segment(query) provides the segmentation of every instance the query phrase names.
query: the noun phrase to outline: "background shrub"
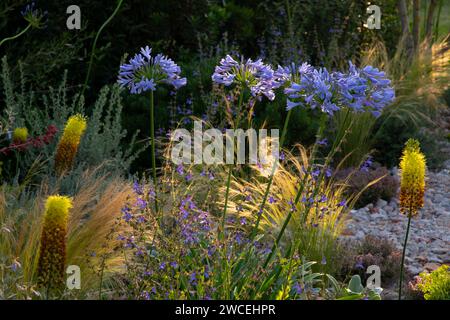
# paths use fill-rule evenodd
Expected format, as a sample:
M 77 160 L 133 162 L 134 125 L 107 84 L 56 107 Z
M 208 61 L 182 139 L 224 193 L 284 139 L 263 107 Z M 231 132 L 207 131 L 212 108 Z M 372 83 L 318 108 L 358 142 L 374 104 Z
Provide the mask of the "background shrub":
M 361 243 L 357 243 L 346 241 L 342 246 L 340 250 L 341 254 L 340 261 L 341 268 L 340 272 L 340 276 L 342 279 L 358 273 L 365 284 L 369 274 L 365 273 L 369 265 L 374 265 L 380 266 L 382 287 L 388 287 L 398 279 L 400 272 L 399 267 L 401 259 L 401 252 L 395 249 L 395 247 L 392 242 L 384 238 L 380 238 L 370 235 L 365 237 Z
M 336 179 L 342 180 L 348 177 L 348 188 L 347 190 L 348 194 L 356 194 L 362 190 L 370 182 L 384 176 L 381 180 L 370 186 L 362 193 L 356 202 L 355 208 L 360 208 L 370 203 L 376 203 L 378 199 L 382 199 L 388 201 L 395 197 L 399 186 L 398 178 L 392 175 L 386 167 L 379 167 L 373 168 L 362 169 L 355 171 L 351 169 L 340 170 L 336 174 Z

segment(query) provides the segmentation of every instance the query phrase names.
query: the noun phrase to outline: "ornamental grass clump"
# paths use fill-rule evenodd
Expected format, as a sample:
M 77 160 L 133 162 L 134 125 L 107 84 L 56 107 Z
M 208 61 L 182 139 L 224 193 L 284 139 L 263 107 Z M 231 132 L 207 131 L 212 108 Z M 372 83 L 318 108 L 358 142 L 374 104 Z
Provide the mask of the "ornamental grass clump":
M 39 249 L 39 255 L 37 269 L 37 276 L 38 284 L 48 292 L 52 289 L 58 290 L 63 286 L 64 281 L 66 258 L 66 240 L 69 211 L 72 207 L 72 200 L 65 196 L 56 195 L 54 196 L 49 196 L 46 202 L 45 210 Z
M 400 212 L 408 216 L 408 221 L 406 234 L 404 242 L 400 272 L 399 293 L 399 301 L 401 298 L 403 275 L 404 261 L 410 226 L 411 218 L 417 214 L 419 209 L 423 207 L 424 202 L 425 180 L 426 163 L 424 154 L 420 151 L 419 142 L 414 139 L 409 139 L 407 142 L 400 161 L 401 178 L 400 187 Z
M 55 158 L 55 170 L 59 175 L 68 170 L 72 167 L 80 142 L 82 136 L 86 129 L 87 123 L 86 118 L 79 114 L 71 116 L 67 122 L 62 136 L 59 142 L 56 153 Z

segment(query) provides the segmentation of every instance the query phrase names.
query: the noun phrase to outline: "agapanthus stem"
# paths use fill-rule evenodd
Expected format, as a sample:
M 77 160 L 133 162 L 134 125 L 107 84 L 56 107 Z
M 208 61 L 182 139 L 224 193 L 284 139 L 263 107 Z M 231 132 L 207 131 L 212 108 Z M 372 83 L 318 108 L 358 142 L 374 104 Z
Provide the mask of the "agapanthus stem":
M 287 226 L 289 223 L 293 213 L 294 212 L 290 211 L 287 216 L 279 233 L 274 244 L 273 245 L 269 254 L 264 263 L 263 267 L 265 268 L 268 264 L 274 255 L 275 251 L 279 244 Z M 311 167 L 305 174 L 300 185 L 299 189 L 293 202 L 293 206 L 296 206 L 304 189 L 306 182 L 311 170 Z M 316 139 L 317 141 L 321 139 L 325 125 L 325 118 L 322 118 L 320 124 L 320 125 Z M 312 156 L 313 158 L 316 151 L 317 144 L 314 144 L 312 152 Z
M 0 46 L 4 43 L 8 41 L 14 40 L 18 38 L 22 35 L 27 32 L 30 27 L 31 29 L 31 23 L 29 23 L 27 27 L 19 33 L 16 35 L 9 37 L 5 38 L 1 41 L 0 42 Z
M 227 177 L 226 190 L 225 198 L 224 203 L 224 208 L 221 227 L 219 237 L 222 238 L 224 237 L 225 229 L 226 214 L 227 210 L 229 194 L 232 172 L 232 166 L 230 166 L 229 169 Z M 242 101 L 243 103 L 244 90 L 242 89 L 239 96 L 237 112 L 238 113 L 237 120 L 236 124 L 234 129 L 236 129 L 240 126 L 241 113 Z
M 94 54 L 99 36 L 102 31 L 111 20 L 112 20 L 119 10 L 122 4 L 123 0 L 117 0 L 117 5 L 115 9 L 111 15 L 103 24 L 99 29 L 94 40 L 93 45 L 91 51 L 90 58 L 88 66 L 88 70 L 86 76 L 81 93 L 80 94 L 80 99 L 82 97 L 87 86 L 87 83 L 89 79 L 91 71 L 93 61 L 94 57 Z
M 257 214 L 257 219 L 253 228 L 252 233 L 250 239 L 253 240 L 253 239 L 256 235 L 257 229 L 258 229 L 261 218 L 270 190 L 273 180 L 274 173 L 277 166 L 277 161 L 274 161 L 269 179 L 260 208 Z M 279 147 L 282 148 L 287 130 L 288 125 L 292 109 L 288 111 L 284 124 L 280 141 Z
M 158 208 L 157 189 L 156 164 L 155 143 L 154 117 L 154 94 L 152 89 L 150 92 L 150 123 L 151 145 L 151 149 L 152 173 L 154 190 L 155 194 L 154 198 L 155 208 L 155 212 L 159 212 Z
M 408 220 L 407 229 L 404 242 L 402 254 L 401 265 L 400 271 L 399 290 L 399 295 L 398 300 L 401 300 L 402 290 L 403 277 L 404 263 L 406 250 L 407 242 L 409 234 L 411 218 L 411 213 L 409 212 L 408 216 Z

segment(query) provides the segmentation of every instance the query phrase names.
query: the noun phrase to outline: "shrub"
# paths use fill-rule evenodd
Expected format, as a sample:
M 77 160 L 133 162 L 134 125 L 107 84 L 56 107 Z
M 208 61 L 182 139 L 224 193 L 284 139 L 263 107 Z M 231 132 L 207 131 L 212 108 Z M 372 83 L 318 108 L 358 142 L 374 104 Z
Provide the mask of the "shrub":
M 41 178 L 45 173 L 51 176 L 54 166 L 54 156 L 56 152 L 58 139 L 53 140 L 45 139 L 46 128 L 57 128 L 61 135 L 68 118 L 78 113 L 87 114 L 87 127 L 78 149 L 73 168 L 76 171 L 82 171 L 87 167 L 95 167 L 101 165 L 103 171 L 126 172 L 138 154 L 146 148 L 148 144 L 142 144 L 140 149 L 136 148 L 136 133 L 130 137 L 130 143 L 125 143 L 126 131 L 122 129 L 121 120 L 122 101 L 120 96 L 121 90 L 117 85 L 107 86 L 101 89 L 97 100 L 92 108 L 86 107 L 90 112 L 85 112 L 84 102 L 83 98 L 76 95 L 69 98 L 69 91 L 67 87 L 67 78 L 65 73 L 61 84 L 56 88 L 51 88 L 44 94 L 38 95 L 31 89 L 26 91 L 24 77 L 21 73 L 21 84 L 18 89 L 10 74 L 10 69 L 5 55 L 2 60 L 3 93 L 5 98 L 5 113 L 0 115 L 3 133 L 18 127 L 26 127 L 30 136 L 36 137 L 41 136 L 45 143 L 39 144 L 39 148 L 29 148 L 22 154 L 16 171 L 15 163 L 12 167 L 13 172 L 7 172 L 12 181 L 20 171 L 22 179 L 38 158 L 43 157 L 46 163 L 41 166 L 40 174 Z
M 430 273 L 421 273 L 417 286 L 424 294 L 424 298 L 427 300 L 450 300 L 450 273 L 449 266 L 443 265 L 437 269 Z
M 359 274 L 365 283 L 369 275 L 365 272 L 370 265 L 375 265 L 380 266 L 382 286 L 384 287 L 389 286 L 399 278 L 399 266 L 401 258 L 401 254 L 400 251 L 396 250 L 392 242 L 384 238 L 380 238 L 368 235 L 361 243 L 347 242 L 343 244 L 340 250 L 340 255 L 339 264 L 341 265 L 340 276 L 343 279 L 350 275 Z
M 398 179 L 394 176 L 384 167 L 378 167 L 374 168 L 367 168 L 356 171 L 352 171 L 352 169 L 346 169 L 338 171 L 336 178 L 341 181 L 347 177 L 348 189 L 345 191 L 349 194 L 357 194 L 372 181 L 381 178 L 381 180 L 368 187 L 359 197 L 355 204 L 355 208 L 360 208 L 370 203 L 376 203 L 378 199 L 382 199 L 388 201 L 396 195 L 399 185 Z

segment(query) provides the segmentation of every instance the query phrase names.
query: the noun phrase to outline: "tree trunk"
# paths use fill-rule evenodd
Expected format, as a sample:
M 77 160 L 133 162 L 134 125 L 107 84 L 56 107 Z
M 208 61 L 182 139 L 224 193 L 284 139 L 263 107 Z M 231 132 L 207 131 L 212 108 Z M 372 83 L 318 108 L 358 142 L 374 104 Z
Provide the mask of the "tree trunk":
M 405 0 L 398 0 L 397 2 L 397 6 L 399 13 L 400 20 L 402 28 L 402 35 L 403 33 L 402 40 L 404 41 L 404 45 L 407 52 L 409 56 L 411 56 L 413 49 L 413 40 L 410 31 L 409 27 L 408 14 L 407 8 Z
M 430 3 L 428 9 L 428 13 L 425 28 L 425 36 L 427 40 L 431 42 L 432 33 L 433 25 L 433 18 L 435 10 L 437 6 L 437 0 L 430 0 Z
M 400 18 L 402 29 L 403 34 L 405 34 L 409 33 L 409 29 L 408 14 L 407 10 L 406 1 L 404 0 L 398 0 L 397 5 L 400 17 Z
M 413 41 L 414 51 L 417 52 L 419 47 L 420 29 L 420 0 L 414 0 L 413 3 L 413 24 L 412 29 L 413 27 L 412 33 Z

